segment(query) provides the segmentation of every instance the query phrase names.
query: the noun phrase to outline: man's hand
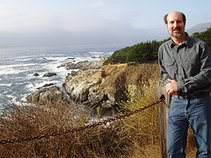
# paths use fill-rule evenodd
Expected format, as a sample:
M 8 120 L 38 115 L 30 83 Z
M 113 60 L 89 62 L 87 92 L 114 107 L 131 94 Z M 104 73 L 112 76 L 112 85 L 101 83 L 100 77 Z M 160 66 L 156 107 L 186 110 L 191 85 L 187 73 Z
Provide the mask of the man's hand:
M 167 94 L 170 95 L 177 94 L 178 92 L 177 82 L 174 80 L 169 79 L 169 82 L 165 87 Z

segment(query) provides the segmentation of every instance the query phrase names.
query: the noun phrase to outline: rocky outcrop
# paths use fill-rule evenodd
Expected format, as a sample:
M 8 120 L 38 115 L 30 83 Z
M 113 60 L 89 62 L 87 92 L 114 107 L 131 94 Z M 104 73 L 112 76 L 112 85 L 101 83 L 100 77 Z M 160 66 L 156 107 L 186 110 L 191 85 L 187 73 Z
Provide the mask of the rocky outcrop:
M 40 88 L 36 91 L 27 96 L 26 99 L 28 102 L 40 105 L 45 105 L 49 104 L 54 105 L 64 104 L 66 103 L 67 105 L 69 101 L 68 101 L 67 97 L 63 91 L 58 87 L 54 86 L 56 85 L 53 85 L 49 86 Z
M 76 73 L 69 73 L 66 77 L 65 82 L 63 85 L 65 92 L 61 91 L 58 87 L 52 86 L 48 87 L 44 87 L 35 92 L 27 97 L 27 99 L 29 102 L 41 104 L 43 105 L 50 102 L 50 103 L 54 104 L 59 101 L 68 102 L 68 100 L 65 94 L 67 93 L 71 100 L 72 100 L 78 104 L 82 104 L 87 108 L 93 109 L 94 111 L 98 111 L 98 114 L 103 115 L 111 115 L 115 113 L 118 109 L 120 103 L 129 99 L 129 96 L 135 95 L 136 91 L 141 90 L 142 84 L 150 79 L 148 78 L 159 78 L 159 73 L 155 73 L 156 71 L 159 72 L 158 65 L 156 64 L 135 64 L 125 64 L 109 65 L 98 67 L 99 68 L 81 70 Z
M 47 72 L 49 73 L 46 73 L 42 76 L 45 77 L 49 77 L 56 76 L 58 74 L 51 72 Z
M 92 69 L 98 69 L 102 68 L 102 62 L 90 62 L 86 60 L 85 61 L 81 61 L 76 63 L 70 62 L 62 64 L 59 66 L 58 65 L 58 69 L 60 67 L 64 67 L 68 70 L 73 69 L 85 70 Z
M 114 113 L 118 104 L 124 101 L 128 101 L 128 96 L 136 94 L 134 91 L 139 89 L 142 84 L 154 75 L 156 75 L 155 71 L 158 71 L 158 67 L 157 64 L 150 64 L 150 70 L 148 64 L 119 64 L 117 65 L 109 65 L 105 66 L 100 70 L 89 70 L 81 71 L 76 75 L 74 76 L 70 74 L 66 76 L 65 84 L 65 88 L 67 92 L 74 101 L 82 103 L 91 108 L 100 110 L 103 115 L 106 110 L 109 114 Z
M 34 73 L 33 76 L 39 76 L 39 74 L 38 73 Z

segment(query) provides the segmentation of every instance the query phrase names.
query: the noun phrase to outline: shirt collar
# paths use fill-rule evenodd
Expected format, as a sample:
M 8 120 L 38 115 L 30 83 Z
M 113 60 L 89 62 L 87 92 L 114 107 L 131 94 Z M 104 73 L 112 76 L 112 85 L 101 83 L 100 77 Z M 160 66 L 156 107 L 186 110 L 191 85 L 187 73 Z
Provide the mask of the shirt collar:
M 187 45 L 185 46 L 189 47 L 191 43 L 190 44 L 191 40 L 190 42 L 190 37 L 187 32 L 185 32 L 186 36 L 186 40 L 184 41 L 183 41 L 182 45 Z M 170 39 L 169 42 L 171 48 L 172 48 L 176 45 L 172 39 Z

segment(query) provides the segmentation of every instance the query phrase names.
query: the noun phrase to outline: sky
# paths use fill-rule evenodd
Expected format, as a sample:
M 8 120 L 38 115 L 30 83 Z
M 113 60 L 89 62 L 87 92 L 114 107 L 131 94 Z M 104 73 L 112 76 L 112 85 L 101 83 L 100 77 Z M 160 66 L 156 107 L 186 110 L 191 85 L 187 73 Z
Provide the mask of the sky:
M 186 30 L 200 23 L 204 23 L 211 22 L 211 0 L 205 0 L 201 1 L 193 0 L 145 0 L 0 0 L 0 47 L 21 46 L 47 46 L 84 45 L 121 46 L 127 46 L 142 42 L 156 40 L 163 40 L 169 36 L 163 21 L 163 16 L 168 12 L 177 10 L 185 13 L 187 20 Z

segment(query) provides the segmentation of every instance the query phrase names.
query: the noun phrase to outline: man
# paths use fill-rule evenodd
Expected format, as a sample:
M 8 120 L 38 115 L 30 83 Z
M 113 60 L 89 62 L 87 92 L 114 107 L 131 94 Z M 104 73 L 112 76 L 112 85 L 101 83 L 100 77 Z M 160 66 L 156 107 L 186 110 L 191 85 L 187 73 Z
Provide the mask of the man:
M 167 133 L 167 150 L 170 158 L 185 158 L 186 156 L 185 152 L 187 141 L 187 132 L 189 125 L 190 125 L 194 133 L 197 150 L 196 157 L 199 158 L 211 158 L 210 145 L 209 131 L 210 129 L 209 121 L 211 105 L 209 93 L 211 88 L 211 55 L 205 42 L 191 37 L 185 32 L 186 16 L 182 13 L 177 11 L 173 11 L 164 16 L 164 21 L 171 38 L 160 46 L 158 53 L 158 60 L 166 92 L 171 97 Z

